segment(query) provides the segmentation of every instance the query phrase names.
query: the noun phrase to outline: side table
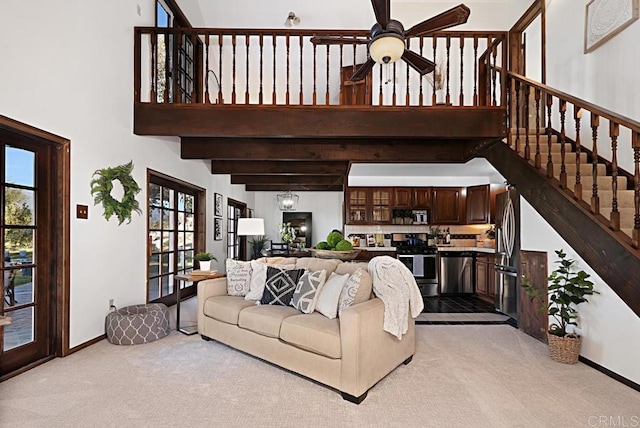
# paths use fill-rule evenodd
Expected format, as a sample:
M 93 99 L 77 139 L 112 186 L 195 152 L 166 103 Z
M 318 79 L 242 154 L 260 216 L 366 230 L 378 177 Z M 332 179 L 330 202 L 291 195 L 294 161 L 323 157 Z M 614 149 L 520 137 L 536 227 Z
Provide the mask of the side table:
M 197 283 L 203 280 L 213 279 L 225 277 L 225 275 L 214 271 L 209 272 L 201 271 L 193 271 L 192 273 L 185 275 L 178 275 L 174 276 L 174 281 L 176 288 L 176 295 L 177 299 L 176 308 L 176 329 L 180 332 L 186 335 L 193 335 L 197 333 L 197 325 L 183 328 L 180 327 L 180 315 L 181 293 L 181 282 L 193 282 L 193 286 L 197 286 Z

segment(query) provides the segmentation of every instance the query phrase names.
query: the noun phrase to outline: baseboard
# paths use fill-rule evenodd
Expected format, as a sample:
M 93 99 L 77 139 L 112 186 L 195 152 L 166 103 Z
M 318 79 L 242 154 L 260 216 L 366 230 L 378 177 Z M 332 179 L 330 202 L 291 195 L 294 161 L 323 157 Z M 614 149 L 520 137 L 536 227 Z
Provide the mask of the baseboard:
M 637 391 L 640 392 L 640 384 L 632 381 L 592 361 L 582 356 L 579 356 L 579 361 L 599 371 L 615 380 L 616 380 Z
M 70 355 L 87 347 L 97 343 L 107 338 L 105 334 L 102 335 L 97 337 L 81 344 L 69 349 L 69 354 L 68 352 L 67 356 Z
M 1 383 L 9 379 L 25 372 L 31 369 L 47 362 L 55 358 L 55 356 L 48 356 L 18 369 L 12 372 L 0 376 L 0 383 Z

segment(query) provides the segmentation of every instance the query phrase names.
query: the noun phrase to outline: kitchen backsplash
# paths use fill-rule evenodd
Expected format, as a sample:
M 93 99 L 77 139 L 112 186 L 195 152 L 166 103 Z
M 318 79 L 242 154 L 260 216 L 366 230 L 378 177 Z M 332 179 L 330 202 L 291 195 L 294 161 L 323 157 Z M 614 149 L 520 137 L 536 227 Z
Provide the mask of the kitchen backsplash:
M 352 234 L 368 234 L 383 233 L 387 234 L 391 233 L 400 234 L 398 233 L 411 234 L 429 233 L 431 227 L 439 227 L 441 231 L 449 228 L 451 234 L 454 235 L 478 235 L 482 238 L 486 238 L 486 231 L 493 225 L 489 224 L 479 224 L 475 225 L 441 225 L 437 226 L 429 225 L 344 225 L 344 232 L 345 236 Z

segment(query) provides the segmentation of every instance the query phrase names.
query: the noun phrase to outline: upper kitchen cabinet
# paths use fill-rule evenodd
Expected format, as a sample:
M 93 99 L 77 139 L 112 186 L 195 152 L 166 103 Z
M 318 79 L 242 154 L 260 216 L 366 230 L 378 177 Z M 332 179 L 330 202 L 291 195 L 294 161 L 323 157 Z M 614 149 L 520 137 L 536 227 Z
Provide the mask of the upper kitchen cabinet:
M 420 187 L 418 188 L 413 188 L 414 192 L 414 208 L 419 209 L 430 209 L 432 206 L 432 187 Z
M 393 196 L 393 188 L 387 188 L 349 187 L 345 193 L 345 198 L 346 216 L 347 224 L 391 224 L 391 219 Z
M 448 225 L 463 224 L 465 219 L 464 212 L 464 198 L 462 188 L 434 187 L 432 194 L 432 207 L 431 211 L 433 224 L 444 224 Z
M 466 201 L 466 220 L 467 224 L 484 224 L 490 222 L 490 189 L 488 185 L 471 186 L 467 188 Z
M 371 223 L 376 224 L 391 224 L 391 220 L 392 188 L 371 188 Z
M 410 209 L 414 207 L 414 201 L 413 188 L 397 187 L 393 188 L 393 192 L 394 198 L 393 203 L 393 207 L 397 209 Z
M 348 224 L 368 224 L 368 218 L 367 214 L 369 210 L 370 198 L 370 188 L 348 188 L 346 192 L 346 219 Z

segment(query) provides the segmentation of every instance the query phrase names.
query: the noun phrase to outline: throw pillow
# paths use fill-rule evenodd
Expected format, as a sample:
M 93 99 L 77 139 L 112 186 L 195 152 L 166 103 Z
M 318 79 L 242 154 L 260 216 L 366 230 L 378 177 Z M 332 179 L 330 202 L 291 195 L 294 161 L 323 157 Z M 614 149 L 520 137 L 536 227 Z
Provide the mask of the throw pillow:
M 251 263 L 252 271 L 250 285 L 250 290 L 245 297 L 246 300 L 260 301 L 264 292 L 265 285 L 267 277 L 267 268 L 269 264 L 254 259 Z M 278 268 L 289 270 L 290 269 L 295 269 L 295 263 L 290 265 L 277 265 Z
M 296 287 L 291 301 L 291 305 L 305 314 L 313 313 L 319 296 L 326 279 L 326 271 L 321 269 L 320 271 L 310 272 L 306 272 L 299 280 Z
M 317 302 L 315 310 L 322 314 L 330 319 L 333 319 L 337 317 L 338 305 L 342 290 L 350 275 L 349 274 L 341 275 L 333 273 L 324 285 Z
M 291 300 L 296 287 L 299 280 L 306 271 L 302 269 L 286 270 L 269 266 L 267 268 L 267 277 L 263 295 L 260 301 L 261 304 L 278 305 L 290 305 Z
M 363 269 L 359 269 L 350 276 L 342 290 L 339 301 L 338 310 L 339 315 L 345 308 L 350 306 L 354 303 L 356 295 L 362 281 L 363 273 Z
M 226 262 L 227 288 L 227 294 L 231 296 L 244 296 L 249 292 L 252 270 L 250 262 L 239 261 L 231 259 L 227 259 Z

